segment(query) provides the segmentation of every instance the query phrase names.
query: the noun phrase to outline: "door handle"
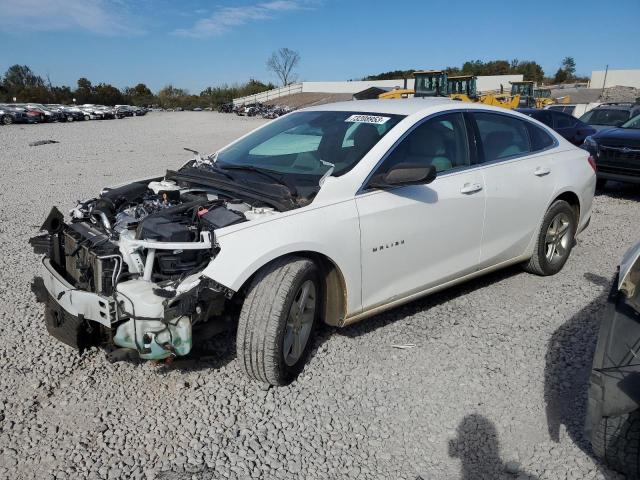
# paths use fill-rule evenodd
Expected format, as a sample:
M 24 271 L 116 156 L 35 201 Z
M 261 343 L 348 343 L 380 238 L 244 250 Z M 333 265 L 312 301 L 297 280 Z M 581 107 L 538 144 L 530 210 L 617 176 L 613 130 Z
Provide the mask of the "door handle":
M 541 177 L 549 174 L 552 171 L 548 168 L 544 167 L 537 167 L 535 171 L 534 170 L 534 175 Z
M 465 183 L 461 189 L 460 192 L 464 194 L 471 194 L 480 191 L 484 187 L 478 183 Z

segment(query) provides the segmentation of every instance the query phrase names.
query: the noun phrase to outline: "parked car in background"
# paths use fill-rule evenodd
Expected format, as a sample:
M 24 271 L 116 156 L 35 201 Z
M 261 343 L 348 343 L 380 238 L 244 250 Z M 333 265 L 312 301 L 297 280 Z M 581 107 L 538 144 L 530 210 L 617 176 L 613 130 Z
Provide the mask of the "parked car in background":
M 595 134 L 596 130 L 568 113 L 553 110 L 526 108 L 528 109 L 517 109 L 519 112 L 529 116 L 543 123 L 553 129 L 574 145 L 581 146 L 587 136 Z
M 543 107 L 547 110 L 553 110 L 562 112 L 570 114 L 577 118 L 579 118 L 587 112 L 602 104 L 599 102 L 591 102 L 593 103 L 570 104 L 554 104 Z
M 614 127 L 618 127 L 634 116 L 640 114 L 640 104 L 636 103 L 604 103 L 599 106 L 591 110 L 580 117 L 580 120 L 598 130 Z
M 47 121 L 47 118 L 45 114 L 41 109 L 28 106 L 27 104 L 13 104 L 16 108 L 20 109 L 27 114 L 28 123 L 42 123 Z
M 640 479 L 640 373 L 640 362 L 638 362 L 638 347 L 640 343 L 640 242 L 625 253 L 621 261 L 608 298 L 608 304 L 602 317 L 589 383 L 587 415 L 585 425 L 585 432 L 597 457 L 611 468 L 625 474 L 630 479 Z
M 126 105 L 116 105 L 114 108 L 117 117 L 120 118 L 129 117 L 133 116 L 133 110 L 130 106 Z
M 4 125 L 9 125 L 14 123 L 18 124 L 23 123 L 29 123 L 28 116 L 24 110 L 10 105 L 0 105 L 0 122 Z
M 613 180 L 630 183 L 640 183 L 640 113 L 618 127 L 601 130 L 595 134 L 586 138 L 582 147 L 590 152 L 594 158 L 597 166 L 598 188 L 603 188 L 608 180 Z
M 196 157 L 167 175 L 103 190 L 99 196 L 77 203 L 67 223 L 55 206 L 41 228 L 45 232 L 29 240 L 36 253 L 44 254 L 39 280 L 33 284 L 38 300 L 45 304 L 45 322 L 50 335 L 81 350 L 103 344 L 146 360 L 188 355 L 201 327 L 217 329 L 227 318 L 237 319 L 237 357 L 247 375 L 260 382 L 281 385 L 292 380 L 305 363 L 316 323 L 345 326 L 446 287 L 508 265 L 523 264 L 527 271 L 541 276 L 557 274 L 569 259 L 575 236 L 589 225 L 595 184 L 594 166 L 588 153 L 571 145 L 559 134 L 522 114 L 495 107 L 436 98 L 397 101 L 369 100 L 322 105 L 295 112 L 268 123 L 213 154 Z

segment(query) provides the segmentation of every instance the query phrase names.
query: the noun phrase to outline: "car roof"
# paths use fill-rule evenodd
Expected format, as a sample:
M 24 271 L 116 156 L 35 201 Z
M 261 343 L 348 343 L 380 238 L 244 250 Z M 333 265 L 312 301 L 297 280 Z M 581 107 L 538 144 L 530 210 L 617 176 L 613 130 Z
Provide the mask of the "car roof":
M 640 108 L 640 105 L 636 104 L 606 104 L 606 103 L 598 106 L 593 109 L 594 111 L 595 109 L 602 110 L 606 109 L 613 110 L 618 110 L 629 111 L 634 110 L 638 108 Z
M 539 113 L 544 111 L 544 110 L 532 108 L 519 108 L 515 110 L 521 113 L 529 115 L 530 114 Z

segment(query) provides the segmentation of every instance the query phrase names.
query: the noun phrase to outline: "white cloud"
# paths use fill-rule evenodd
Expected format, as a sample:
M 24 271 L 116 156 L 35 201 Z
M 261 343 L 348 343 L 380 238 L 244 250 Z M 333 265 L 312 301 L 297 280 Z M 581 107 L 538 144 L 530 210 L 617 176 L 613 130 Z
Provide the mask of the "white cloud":
M 223 7 L 218 9 L 211 15 L 205 18 L 198 20 L 192 27 L 185 29 L 178 29 L 173 32 L 176 35 L 200 38 L 223 35 L 235 27 L 241 26 L 252 22 L 273 19 L 279 14 L 302 9 L 307 8 L 308 2 L 297 0 L 273 0 L 268 2 L 251 5 L 236 7 Z
M 40 31 L 57 31 L 78 29 L 104 35 L 132 35 L 144 33 L 141 29 L 135 27 L 129 16 L 126 8 L 120 0 L 0 0 L 0 29 L 15 31 L 31 30 Z

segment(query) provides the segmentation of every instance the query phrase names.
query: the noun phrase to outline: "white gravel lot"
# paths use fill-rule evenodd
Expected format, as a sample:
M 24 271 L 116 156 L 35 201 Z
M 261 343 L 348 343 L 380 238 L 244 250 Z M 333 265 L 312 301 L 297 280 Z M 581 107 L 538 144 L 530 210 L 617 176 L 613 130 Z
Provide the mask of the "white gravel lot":
M 142 478 L 147 479 L 289 478 L 492 479 L 619 479 L 591 458 L 582 433 L 586 386 L 599 319 L 617 262 L 626 248 L 640 238 L 640 195 L 637 188 L 614 185 L 597 197 L 591 226 L 581 235 L 564 271 L 553 277 L 539 278 L 511 268 L 413 303 L 342 330 L 323 328 L 309 364 L 293 385 L 263 391 L 243 376 L 234 357 L 234 333 L 223 334 L 210 345 L 204 357 L 174 361 L 170 366 L 141 362 L 108 363 L 103 352 L 95 349 L 82 356 L 46 335 L 42 311 L 29 288 L 40 262 L 27 245 L 53 204 L 66 211 L 79 199 L 96 195 L 102 186 L 147 177 L 180 165 L 191 156 L 182 147 L 210 152 L 264 121 L 214 113 L 175 112 L 111 121 L 0 127 L 0 248 L 0 479 Z M 29 147 L 31 141 L 53 139 L 60 143 Z M 390 345 L 416 343 L 413 349 L 397 350 Z

